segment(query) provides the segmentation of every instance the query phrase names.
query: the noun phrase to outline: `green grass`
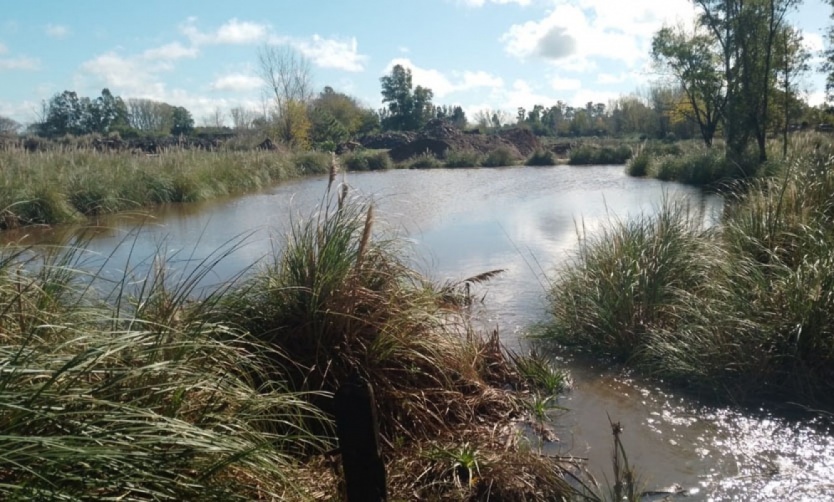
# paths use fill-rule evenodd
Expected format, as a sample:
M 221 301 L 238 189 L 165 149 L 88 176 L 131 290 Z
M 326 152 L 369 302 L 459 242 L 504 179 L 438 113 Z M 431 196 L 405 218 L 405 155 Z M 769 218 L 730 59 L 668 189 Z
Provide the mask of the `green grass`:
M 557 164 L 558 160 L 556 156 L 552 151 L 548 150 L 537 150 L 526 160 L 525 165 L 530 166 L 552 166 Z
M 446 152 L 446 154 L 443 160 L 443 166 L 447 168 L 468 168 L 481 166 L 482 156 L 477 152 L 473 150 L 451 150 Z
M 698 392 L 738 401 L 774 399 L 831 407 L 834 374 L 834 209 L 830 194 L 834 192 L 833 157 L 819 151 L 831 148 L 809 142 L 797 145 L 791 157 L 775 169 L 775 175 L 739 184 L 730 192 L 720 228 L 706 231 L 674 206 L 665 205 L 657 216 L 613 223 L 599 233 L 584 237 L 575 260 L 561 272 L 551 298 L 554 322 L 547 336 L 564 344 L 572 344 L 624 361 L 650 375 L 685 386 Z
M 625 164 L 632 155 L 632 148 L 626 145 L 610 146 L 599 146 L 591 144 L 584 144 L 570 150 L 569 165 L 596 165 Z
M 316 152 L 288 155 L 257 151 L 240 152 L 169 151 L 156 156 L 126 153 L 99 153 L 92 150 L 55 150 L 31 153 L 19 150 L 5 150 L 0 153 L 0 229 L 36 224 L 55 224 L 81 221 L 87 216 L 133 209 L 144 206 L 177 202 L 192 202 L 220 196 L 254 191 L 303 174 L 320 174 L 328 171 L 330 155 Z
M 340 158 L 348 171 L 368 171 L 387 170 L 392 168 L 392 162 L 389 155 L 384 151 L 377 151 L 373 152 L 364 150 L 360 150 L 345 154 Z
M 515 154 L 507 147 L 498 147 L 488 153 L 481 163 L 482 167 L 503 167 L 514 166 L 518 161 Z

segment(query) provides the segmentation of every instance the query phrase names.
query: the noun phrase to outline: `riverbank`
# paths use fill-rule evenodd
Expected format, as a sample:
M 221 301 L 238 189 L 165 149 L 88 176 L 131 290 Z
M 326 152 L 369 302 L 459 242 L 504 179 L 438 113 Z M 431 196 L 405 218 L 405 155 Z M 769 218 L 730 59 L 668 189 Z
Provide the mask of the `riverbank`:
M 164 262 L 157 262 L 145 279 L 99 280 L 83 270 L 85 243 L 57 250 L 33 263 L 9 247 L 0 263 L 0 301 L 5 371 L 0 374 L 5 403 L 0 409 L 4 441 L 1 492 L 4 498 L 147 497 L 178 500 L 329 499 L 340 491 L 342 477 L 334 450 L 331 395 L 352 373 L 359 371 L 375 391 L 391 498 L 476 499 L 499 496 L 512 500 L 553 500 L 579 493 L 566 479 L 581 472 L 574 461 L 541 456 L 517 429 L 517 423 L 546 405 L 548 396 L 560 392 L 564 376 L 534 358 L 510 358 L 496 336 L 479 336 L 468 323 L 466 285 L 488 280 L 490 274 L 436 285 L 406 265 L 396 241 L 371 238 L 375 224 L 371 207 L 334 198 L 317 215 L 295 226 L 286 248 L 258 271 L 238 281 L 228 281 L 199 297 L 194 289 L 223 255 L 212 257 L 183 277 L 169 273 Z
M 625 363 L 654 378 L 673 382 L 699 394 L 737 401 L 779 400 L 833 409 L 832 388 L 834 361 L 834 216 L 829 196 L 834 190 L 833 146 L 810 136 L 783 162 L 769 166 L 775 174 L 748 182 L 742 190 L 724 192 L 728 202 L 718 228 L 704 228 L 698 212 L 679 202 L 667 199 L 658 215 L 612 223 L 600 233 L 583 236 L 573 262 L 561 270 L 552 291 L 553 324 L 547 338 L 563 344 L 580 347 Z
M 221 196 L 255 191 L 282 181 L 305 175 L 327 173 L 331 159 L 330 154 L 314 152 L 284 154 L 268 151 L 211 151 L 173 149 L 156 155 L 135 154 L 128 152 L 109 153 L 86 149 L 52 150 L 41 152 L 8 149 L 0 151 L 0 177 L 3 181 L 0 192 L 0 229 L 40 224 L 57 224 L 79 222 L 88 217 L 168 203 L 201 201 Z

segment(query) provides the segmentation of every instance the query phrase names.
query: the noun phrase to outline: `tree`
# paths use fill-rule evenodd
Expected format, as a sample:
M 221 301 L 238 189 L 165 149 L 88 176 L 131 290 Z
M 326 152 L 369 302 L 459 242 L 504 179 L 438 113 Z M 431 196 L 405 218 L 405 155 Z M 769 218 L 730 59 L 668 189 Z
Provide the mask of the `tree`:
M 382 121 L 383 128 L 398 130 L 418 130 L 431 118 L 433 109 L 432 101 L 433 93 L 430 89 L 419 86 L 413 87 L 411 70 L 396 64 L 392 69 L 391 74 L 381 77 L 383 103 L 387 103 L 387 114 Z
M 190 134 L 194 129 L 194 120 L 190 112 L 185 107 L 174 107 L 172 110 L 171 119 L 172 123 L 170 133 L 176 136 Z
M 84 114 L 81 101 L 77 94 L 73 91 L 64 90 L 62 93 L 54 95 L 44 106 L 45 116 L 38 128 L 38 133 L 43 136 L 48 137 L 56 137 L 68 134 L 82 134 L 82 121 Z
M 802 0 L 694 0 L 700 10 L 699 22 L 714 36 L 723 60 L 724 79 L 726 87 L 726 103 L 723 119 L 728 158 L 732 161 L 741 162 L 751 136 L 756 139 L 758 150 L 758 162 L 767 161 L 766 144 L 769 104 L 773 86 L 773 59 L 777 35 L 784 27 L 787 12 L 798 5 Z
M 0 136 L 8 136 L 15 135 L 22 128 L 21 124 L 14 120 L 8 117 L 0 116 Z
M 113 96 L 109 89 L 106 88 L 102 90 L 101 96 L 94 101 L 87 101 L 86 109 L 83 114 L 83 129 L 88 133 L 96 133 L 105 134 L 113 130 L 125 129 L 128 125 L 128 110 L 123 100 L 119 97 Z
M 247 109 L 241 106 L 231 108 L 230 112 L 233 128 L 236 130 L 249 130 L 254 128 L 256 120 L 260 115 L 257 111 Z
M 828 102 L 834 101 L 834 0 L 828 0 L 832 7 L 832 12 L 830 15 L 830 19 L 832 20 L 832 24 L 828 27 L 826 35 L 826 47 L 823 53 L 823 58 L 822 71 L 826 73 L 826 98 Z
M 706 147 L 711 147 L 716 130 L 723 113 L 727 98 L 724 81 L 720 69 L 720 57 L 715 51 L 715 39 L 711 34 L 697 29 L 692 33 L 688 33 L 682 28 L 674 28 L 664 27 L 654 35 L 652 42 L 652 58 L 657 65 L 669 71 L 685 94 L 688 102 L 683 116 L 697 124 Z
M 797 82 L 803 74 L 810 70 L 809 62 L 811 55 L 804 46 L 801 32 L 793 27 L 787 27 L 778 34 L 776 48 L 775 64 L 777 77 L 776 82 L 777 89 L 782 93 L 782 116 L 781 125 L 783 140 L 782 154 L 783 158 L 787 158 L 788 133 L 790 126 L 791 118 L 800 115 L 793 111 L 797 108 L 791 104 L 796 101 L 796 90 Z
M 130 127 L 137 130 L 147 132 L 165 133 L 166 134 L 170 131 L 173 125 L 173 106 L 168 104 L 147 99 L 129 99 L 127 103 L 128 111 L 128 122 Z
M 312 96 L 311 70 L 309 61 L 291 47 L 267 45 L 259 50 L 260 75 L 273 103 L 273 115 L 277 136 L 288 143 L 298 145 L 307 144 L 310 139 L 306 136 L 297 136 L 301 134 L 309 134 L 310 123 L 306 107 Z

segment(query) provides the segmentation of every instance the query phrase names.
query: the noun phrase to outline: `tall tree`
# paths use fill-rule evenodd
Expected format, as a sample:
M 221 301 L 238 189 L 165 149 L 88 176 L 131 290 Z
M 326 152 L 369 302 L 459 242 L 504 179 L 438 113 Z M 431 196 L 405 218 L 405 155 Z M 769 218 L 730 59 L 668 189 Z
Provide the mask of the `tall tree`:
M 785 26 L 785 18 L 788 12 L 800 4 L 802 0 L 694 0 L 700 11 L 700 23 L 711 32 L 718 44 L 723 60 L 727 99 L 724 115 L 724 125 L 728 156 L 731 161 L 741 161 L 751 136 L 756 139 L 759 163 L 767 160 L 766 144 L 769 104 L 773 86 L 773 60 L 777 35 Z
M 194 129 L 194 120 L 190 112 L 185 107 L 173 107 L 171 118 L 172 123 L 170 133 L 175 136 L 182 135 L 189 135 Z
M 398 130 L 418 130 L 431 118 L 433 106 L 432 104 L 433 92 L 429 89 L 421 86 L 413 87 L 411 70 L 400 65 L 395 65 L 392 69 L 391 74 L 381 77 L 383 103 L 387 103 L 387 116 L 382 120 L 384 128 Z
M 826 74 L 826 98 L 828 102 L 834 102 L 834 0 L 829 0 L 832 10 L 830 17 L 832 24 L 828 27 L 826 35 L 826 46 L 823 52 L 823 60 L 822 69 Z
M 802 75 L 810 70 L 809 62 L 811 55 L 803 44 L 803 37 L 800 31 L 792 27 L 787 27 L 778 34 L 775 60 L 777 89 L 782 93 L 781 112 L 781 130 L 783 138 L 782 154 L 783 158 L 787 157 L 788 135 L 792 115 L 799 115 L 792 112 L 796 107 L 791 104 L 797 100 L 797 84 Z
M 309 143 L 310 120 L 307 111 L 307 106 L 313 95 L 310 63 L 305 57 L 289 46 L 266 45 L 259 50 L 260 75 L 273 102 L 273 116 L 278 137 L 288 143 L 300 146 Z
M 8 117 L 0 116 L 0 136 L 8 136 L 15 135 L 22 128 L 21 124 L 14 120 Z
M 715 52 L 715 38 L 708 33 L 697 29 L 692 33 L 687 33 L 683 27 L 675 28 L 665 27 L 656 33 L 652 41 L 652 57 L 655 63 L 668 71 L 685 94 L 688 102 L 686 118 L 696 123 L 706 146 L 710 148 L 726 103 L 725 83 L 720 70 L 720 57 Z

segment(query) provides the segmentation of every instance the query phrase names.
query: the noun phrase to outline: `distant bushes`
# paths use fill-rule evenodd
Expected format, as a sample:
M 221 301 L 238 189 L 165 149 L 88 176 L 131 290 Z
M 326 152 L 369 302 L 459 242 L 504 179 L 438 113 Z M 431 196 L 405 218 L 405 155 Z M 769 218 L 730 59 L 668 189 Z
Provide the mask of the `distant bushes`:
M 352 171 L 369 171 L 386 170 L 392 168 L 392 162 L 387 152 L 383 151 L 378 151 L 359 150 L 345 154 L 341 157 L 341 161 L 347 170 Z
M 473 150 L 448 150 L 443 161 L 443 166 L 447 168 L 458 168 L 477 167 L 481 165 L 482 161 L 481 155 L 477 152 Z
M 482 162 L 482 167 L 502 167 L 515 165 L 518 159 L 517 159 L 515 154 L 510 148 L 501 146 L 490 151 Z
M 530 166 L 551 166 L 556 165 L 558 160 L 553 152 L 549 150 L 542 150 L 537 150 L 526 160 L 525 165 Z
M 406 166 L 410 169 L 426 169 L 443 167 L 442 161 L 430 153 L 426 152 L 427 153 L 414 157 L 407 162 Z
M 570 165 L 596 165 L 625 164 L 628 159 L 632 156 L 632 151 L 629 146 L 621 145 L 613 147 L 607 146 L 600 147 L 592 145 L 585 144 L 572 149 L 571 148 L 569 162 Z

